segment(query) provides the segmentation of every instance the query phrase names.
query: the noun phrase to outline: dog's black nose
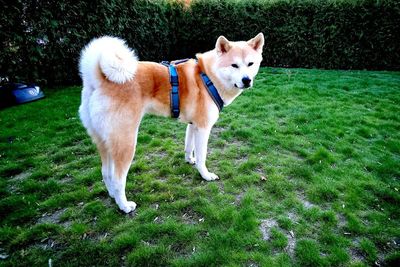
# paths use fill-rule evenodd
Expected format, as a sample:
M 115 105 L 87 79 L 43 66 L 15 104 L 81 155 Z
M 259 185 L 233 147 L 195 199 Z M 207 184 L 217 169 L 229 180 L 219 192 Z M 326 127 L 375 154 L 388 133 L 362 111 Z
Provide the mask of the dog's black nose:
M 246 76 L 247 77 L 243 77 L 242 80 L 242 82 L 245 88 L 251 87 L 250 86 L 251 80 L 250 78 Z

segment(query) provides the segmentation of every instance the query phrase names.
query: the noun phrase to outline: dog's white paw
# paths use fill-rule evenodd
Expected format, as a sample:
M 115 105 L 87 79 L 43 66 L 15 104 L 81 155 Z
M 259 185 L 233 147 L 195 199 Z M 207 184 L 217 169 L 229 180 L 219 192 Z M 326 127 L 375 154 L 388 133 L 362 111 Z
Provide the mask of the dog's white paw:
M 218 180 L 219 178 L 216 174 L 212 173 L 209 172 L 208 174 L 203 176 L 203 180 L 204 178 L 207 182 L 208 181 Z
M 137 205 L 136 204 L 135 202 L 131 201 L 127 201 L 127 202 L 120 206 L 119 207 L 120 209 L 126 213 L 129 213 L 135 210 Z
M 190 164 L 193 165 L 196 163 L 196 159 L 193 157 L 185 157 L 185 161 Z

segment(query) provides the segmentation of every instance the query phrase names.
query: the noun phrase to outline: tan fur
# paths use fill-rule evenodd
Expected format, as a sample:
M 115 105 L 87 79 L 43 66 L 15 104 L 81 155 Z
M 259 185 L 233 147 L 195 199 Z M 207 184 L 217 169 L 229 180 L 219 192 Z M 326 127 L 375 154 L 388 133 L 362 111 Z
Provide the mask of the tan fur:
M 133 158 L 135 150 L 137 136 L 135 132 L 139 125 L 142 117 L 146 113 L 151 113 L 156 115 L 171 116 L 170 105 L 170 90 L 169 73 L 168 68 L 160 64 L 149 62 L 139 62 L 137 71 L 140 73 L 135 79 L 122 85 L 110 82 L 101 74 L 102 81 L 100 90 L 110 98 L 111 104 L 108 112 L 113 115 L 113 124 L 108 126 L 113 130 L 106 145 L 98 136 L 93 140 L 96 144 L 101 155 L 105 154 L 105 150 L 111 151 L 115 166 L 116 177 L 120 177 L 129 166 Z M 208 127 L 207 112 L 208 105 L 214 104 L 202 82 L 199 75 L 201 70 L 200 66 L 193 60 L 177 65 L 179 80 L 180 110 L 181 113 L 180 120 L 184 122 L 190 122 L 199 127 Z M 103 161 L 106 157 L 102 156 Z
M 166 66 L 157 63 L 141 61 L 137 63 L 136 73 L 133 79 L 128 79 L 122 83 L 111 82 L 98 66 L 95 72 L 97 86 L 86 84 L 82 96 L 82 104 L 80 108 L 81 118 L 84 124 L 97 147 L 101 156 L 103 177 L 111 196 L 116 198 L 117 203 L 124 212 L 131 212 L 137 205 L 133 202 L 127 202 L 125 195 L 125 179 L 135 152 L 138 129 L 143 116 L 147 113 L 169 117 L 171 114 L 169 70 Z M 201 162 L 196 162 L 196 166 L 204 179 L 209 180 L 219 179 L 215 174 L 209 173 L 205 165 L 205 157 L 209 132 L 218 118 L 218 110 L 203 83 L 199 73 L 204 72 L 213 82 L 226 105 L 230 103 L 241 93 L 243 88 L 227 87 L 215 71 L 215 67 L 229 69 L 236 59 L 240 59 L 247 68 L 248 58 L 255 59 L 257 69 L 252 71 L 256 73 L 261 61 L 261 52 L 256 50 L 263 46 L 263 34 L 246 42 L 229 42 L 224 36 L 218 39 L 216 49 L 202 54 L 197 54 L 197 61 L 193 59 L 175 66 L 179 75 L 180 121 L 191 124 L 186 133 L 194 136 L 189 141 L 196 137 L 200 144 L 197 152 L 201 155 Z M 193 149 L 193 145 L 185 144 L 185 159 L 194 151 L 186 151 L 186 149 Z M 93 122 L 94 112 L 99 112 L 101 120 Z M 90 101 L 95 101 L 95 108 L 90 106 Z M 122 183 L 114 188 L 118 181 Z M 93 125 L 93 123 L 105 125 Z M 205 146 L 205 150 L 199 149 Z
M 160 64 L 149 62 L 139 62 L 137 72 L 140 73 L 135 79 L 122 85 L 113 83 L 102 77 L 101 89 L 111 100 L 114 106 L 108 111 L 113 114 L 121 113 L 121 117 L 125 120 L 133 119 L 138 114 L 151 113 L 156 115 L 171 116 L 170 103 L 170 92 L 171 86 L 169 80 L 169 73 L 168 68 Z M 202 70 L 194 59 L 176 66 L 179 78 L 179 85 L 180 107 L 181 112 L 180 119 L 183 122 L 191 122 L 200 127 L 205 127 L 207 124 L 207 119 L 203 117 L 209 104 L 213 104 L 212 100 L 203 84 L 199 75 Z

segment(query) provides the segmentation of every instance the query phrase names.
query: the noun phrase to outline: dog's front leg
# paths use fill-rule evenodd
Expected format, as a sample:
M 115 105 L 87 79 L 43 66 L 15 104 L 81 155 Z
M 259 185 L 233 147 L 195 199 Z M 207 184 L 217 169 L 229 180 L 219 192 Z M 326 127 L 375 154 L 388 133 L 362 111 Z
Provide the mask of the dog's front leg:
M 210 133 L 211 129 L 211 127 L 204 128 L 200 128 L 196 127 L 194 131 L 195 143 L 196 168 L 198 169 L 202 178 L 208 181 L 219 179 L 217 175 L 209 172 L 206 166 L 207 146 Z

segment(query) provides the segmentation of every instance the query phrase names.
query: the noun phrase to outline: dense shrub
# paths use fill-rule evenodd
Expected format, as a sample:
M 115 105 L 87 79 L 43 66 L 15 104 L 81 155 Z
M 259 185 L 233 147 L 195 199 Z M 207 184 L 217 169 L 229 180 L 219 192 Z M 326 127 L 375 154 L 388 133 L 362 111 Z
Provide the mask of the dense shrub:
M 222 0 L 194 0 L 189 8 L 175 1 L 137 0 L 56 1 L 52 0 L 15 0 L 2 2 L 2 8 L 0 12 L 0 77 L 7 76 L 14 80 L 36 81 L 52 85 L 78 83 L 79 79 L 77 65 L 80 50 L 92 38 L 106 34 L 123 37 L 137 51 L 141 59 L 156 61 L 189 57 L 194 57 L 195 53 L 213 48 L 216 38 L 222 34 L 233 40 L 247 39 L 262 31 L 266 37 L 266 45 L 264 51 L 264 65 L 273 66 L 342 69 L 400 69 L 400 2 L 396 0 L 328 0 L 324 1 L 310 0 Z

